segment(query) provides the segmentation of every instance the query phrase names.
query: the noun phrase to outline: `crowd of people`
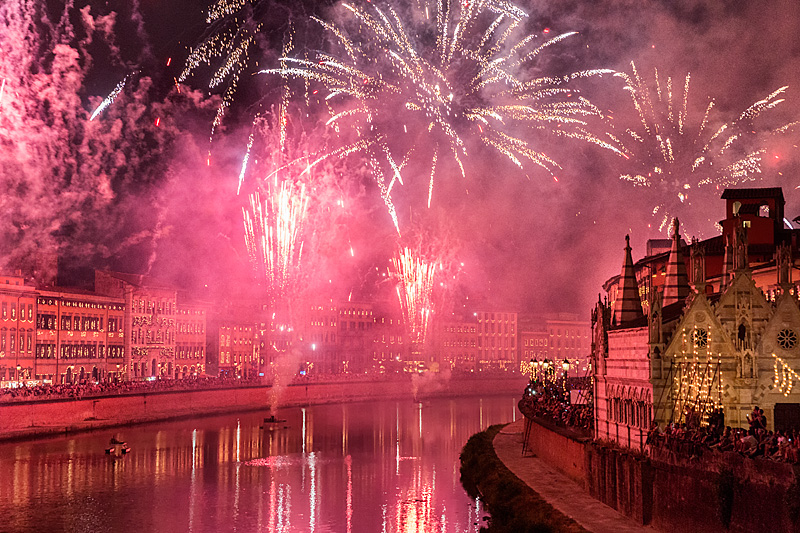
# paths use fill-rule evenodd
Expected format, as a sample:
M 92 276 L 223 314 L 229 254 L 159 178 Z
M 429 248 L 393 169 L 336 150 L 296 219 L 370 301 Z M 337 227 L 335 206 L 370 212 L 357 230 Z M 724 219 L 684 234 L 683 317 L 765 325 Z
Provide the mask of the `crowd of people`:
M 592 411 L 590 403 L 571 404 L 569 390 L 559 383 L 542 384 L 538 383 L 532 383 L 526 388 L 525 393 L 519 403 L 519 408 L 522 413 L 530 418 L 541 418 L 557 425 L 580 430 L 591 430 L 593 423 Z
M 195 377 L 180 379 L 162 379 L 112 382 L 101 382 L 85 381 L 80 383 L 62 384 L 54 384 L 22 385 L 18 387 L 0 389 L 0 402 L 57 399 L 76 399 L 97 396 L 128 394 L 174 390 L 186 390 L 207 389 L 223 387 L 236 387 L 261 383 L 262 378 L 253 378 L 247 379 L 231 377 Z
M 67 384 L 45 384 L 29 385 L 23 384 L 17 387 L 0 387 L 0 403 L 18 401 L 57 399 L 76 399 L 99 396 L 129 394 L 175 390 L 189 390 L 223 388 L 230 388 L 254 385 L 330 383 L 390 380 L 399 378 L 397 374 L 370 374 L 348 373 L 331 374 L 287 372 L 284 380 L 278 375 L 246 377 L 222 376 L 218 377 L 204 376 L 191 377 L 180 379 L 149 379 L 142 380 L 97 382 L 89 380 Z M 437 379 L 446 379 L 450 374 L 437 375 Z M 401 377 L 412 379 L 414 375 L 400 374 Z
M 646 443 L 647 452 L 651 455 L 657 451 L 693 458 L 701 456 L 705 453 L 724 452 L 736 452 L 750 458 L 759 458 L 796 464 L 800 461 L 800 430 L 772 431 L 766 429 L 766 418 L 762 410 L 757 405 L 748 417 L 749 428 L 735 428 L 724 425 L 724 417 L 721 410 L 716 410 L 709 416 L 707 425 L 700 425 L 698 416 L 687 415 L 685 423 L 672 423 L 663 428 L 654 423 L 649 431 Z

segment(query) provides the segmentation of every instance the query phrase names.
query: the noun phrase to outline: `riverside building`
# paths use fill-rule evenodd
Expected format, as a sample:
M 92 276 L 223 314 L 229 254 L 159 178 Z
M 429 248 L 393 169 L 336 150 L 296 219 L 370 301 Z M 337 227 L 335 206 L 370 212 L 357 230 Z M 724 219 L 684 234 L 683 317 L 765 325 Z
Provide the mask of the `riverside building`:
M 726 425 L 747 427 L 746 415 L 757 405 L 764 410 L 770 430 L 794 427 L 800 420 L 800 387 L 793 389 L 800 367 L 800 288 L 792 276 L 797 268 L 799 230 L 792 229 L 784 217 L 784 200 L 780 189 L 727 189 L 721 197 L 726 201 L 726 218 L 722 221 L 723 235 L 708 240 L 682 244 L 678 220 L 674 221 L 670 252 L 649 256 L 635 263 L 627 236 L 621 274 L 606 283 L 607 297 L 597 303 L 592 313 L 595 438 L 615 441 L 626 447 L 642 448 L 651 423 L 703 423 L 713 409 L 723 409 Z

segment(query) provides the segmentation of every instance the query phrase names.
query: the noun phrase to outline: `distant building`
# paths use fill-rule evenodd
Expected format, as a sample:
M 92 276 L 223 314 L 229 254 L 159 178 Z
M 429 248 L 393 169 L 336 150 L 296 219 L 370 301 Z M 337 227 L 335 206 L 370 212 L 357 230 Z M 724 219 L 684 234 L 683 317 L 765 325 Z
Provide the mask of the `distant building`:
M 480 311 L 476 314 L 478 325 L 478 365 L 480 369 L 507 370 L 516 369 L 519 365 L 519 359 L 517 349 L 517 312 L 494 312 Z
M 122 298 L 99 295 L 75 289 L 54 288 L 38 290 L 37 302 L 36 333 L 35 345 L 36 359 L 33 378 L 37 381 L 56 383 L 70 383 L 88 381 L 116 381 L 124 379 L 125 369 L 125 335 L 123 329 L 125 314 L 125 304 Z
M 342 358 L 339 372 L 352 373 L 363 373 L 372 367 L 372 362 L 374 331 L 373 303 L 363 302 L 350 302 L 339 306 L 339 348 Z
M 374 304 L 373 315 L 374 328 L 372 357 L 374 370 L 382 374 L 388 372 L 393 373 L 410 370 L 412 366 L 418 368 L 417 362 L 408 362 L 411 351 L 410 343 L 406 342 L 406 332 L 404 322 L 400 315 L 399 303 L 392 301 L 379 301 Z
M 473 372 L 478 369 L 479 356 L 478 345 L 478 322 L 477 313 L 463 317 L 459 320 L 447 320 L 435 324 L 437 336 L 436 352 L 438 356 L 437 361 L 440 371 L 451 370 Z
M 570 313 L 545 314 L 545 325 L 549 338 L 549 359 L 561 367 L 565 359 L 569 364 L 568 376 L 585 376 L 589 370 L 591 347 L 591 322 L 587 320 L 581 320 L 578 315 Z
M 208 306 L 183 299 L 179 303 L 178 290 L 145 276 L 104 271 L 95 271 L 95 290 L 100 294 L 122 298 L 125 306 L 124 331 L 130 332 L 125 337 L 125 358 L 124 371 L 129 379 L 161 378 L 166 379 L 194 376 L 205 373 L 206 361 L 206 318 Z
M 36 374 L 35 343 L 35 324 L 36 292 L 34 287 L 26 284 L 20 274 L 15 276 L 0 276 L 0 383 L 34 379 Z
M 525 315 L 520 315 L 519 320 L 519 339 L 518 344 L 520 352 L 520 358 L 521 362 L 538 361 L 542 361 L 547 358 L 551 358 L 550 349 L 550 334 L 543 320 L 539 318 Z
M 307 332 L 304 339 L 306 346 L 307 359 L 311 366 L 309 371 L 313 373 L 333 373 L 342 367 L 339 356 L 340 352 L 339 343 L 339 310 L 335 304 L 329 301 L 325 303 L 317 303 L 309 306 Z

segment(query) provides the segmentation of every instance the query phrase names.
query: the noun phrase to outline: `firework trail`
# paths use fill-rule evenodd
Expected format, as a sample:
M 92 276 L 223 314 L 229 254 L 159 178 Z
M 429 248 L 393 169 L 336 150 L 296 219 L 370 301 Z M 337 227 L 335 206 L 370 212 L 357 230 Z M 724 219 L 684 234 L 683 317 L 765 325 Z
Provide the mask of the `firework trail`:
M 297 184 L 289 180 L 267 186 L 266 197 L 262 203 L 260 192 L 251 193 L 249 208 L 243 208 L 246 246 L 253 265 L 266 282 L 272 296 L 277 299 L 283 299 L 295 289 L 299 274 L 303 245 L 303 228 L 308 208 L 308 197 L 304 184 Z
M 401 247 L 392 259 L 392 270 L 390 274 L 397 283 L 396 289 L 411 344 L 421 350 L 424 346 L 433 308 L 433 298 L 434 280 L 437 268 L 437 263 L 426 259 L 415 253 L 409 247 Z
M 557 162 L 529 142 L 526 135 L 531 132 L 586 141 L 616 151 L 612 143 L 592 132 L 589 121 L 601 113 L 573 87 L 572 80 L 612 72 L 607 70 L 588 70 L 560 76 L 530 76 L 545 50 L 575 34 L 567 33 L 545 40 L 534 34 L 519 36 L 528 14 L 506 1 L 482 0 L 471 2 L 440 2 L 406 13 L 384 4 L 362 8 L 352 4 L 342 4 L 350 17 L 342 27 L 316 18 L 333 43 L 333 52 L 317 52 L 309 58 L 282 56 L 279 68 L 260 71 L 323 88 L 318 99 L 330 114 L 328 125 L 340 131 L 353 130 L 359 138 L 370 140 L 363 146 L 388 208 L 396 185 L 404 185 L 404 171 L 412 161 L 429 161 L 425 191 L 429 205 L 434 193 L 434 180 L 447 158 L 463 177 L 469 142 L 474 138 L 520 167 L 527 160 L 551 173 L 560 168 Z
M 101 103 L 94 111 L 90 117 L 89 121 L 93 120 L 109 106 L 110 106 L 122 91 L 126 84 L 130 75 L 127 75 L 120 81 L 114 89 Z
M 750 106 L 734 120 L 718 126 L 712 126 L 714 101 L 710 99 L 701 118 L 692 120 L 689 110 L 690 75 L 679 81 L 660 76 L 657 68 L 650 80 L 641 75 L 632 62 L 632 74 L 621 72 L 615 75 L 623 78 L 638 116 L 638 126 L 626 130 L 622 138 L 628 157 L 627 166 L 635 168 L 620 175 L 621 179 L 629 182 L 636 186 L 650 189 L 656 196 L 653 214 L 659 221 L 659 231 L 667 231 L 671 220 L 683 206 L 691 202 L 691 198 L 704 188 L 716 190 L 754 179 L 761 171 L 761 163 L 766 150 L 759 146 L 753 123 L 760 115 L 783 102 L 781 96 L 788 87 L 782 87 Z M 785 126 L 773 131 L 779 133 Z

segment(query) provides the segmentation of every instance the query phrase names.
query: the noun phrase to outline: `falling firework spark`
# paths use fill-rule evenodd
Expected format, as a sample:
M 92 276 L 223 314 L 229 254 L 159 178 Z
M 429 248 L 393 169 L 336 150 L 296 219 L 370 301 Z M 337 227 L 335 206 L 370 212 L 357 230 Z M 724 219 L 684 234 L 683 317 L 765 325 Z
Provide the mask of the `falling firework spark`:
M 284 298 L 294 289 L 299 276 L 303 245 L 303 227 L 308 207 L 308 196 L 304 185 L 285 180 L 279 184 L 267 186 L 266 199 L 262 202 L 259 192 L 251 193 L 249 209 L 243 207 L 243 213 L 246 245 L 254 268 L 264 279 L 274 298 Z
M 109 106 L 113 103 L 122 91 L 131 75 L 129 74 L 124 77 L 116 86 L 112 91 L 101 103 L 94 111 L 90 117 L 90 121 L 93 120 Z
M 692 121 L 689 111 L 690 74 L 680 83 L 669 77 L 663 79 L 656 68 L 652 81 L 640 75 L 635 65 L 631 62 L 632 74 L 618 73 L 624 80 L 638 116 L 639 126 L 627 130 L 623 136 L 628 158 L 628 164 L 637 167 L 635 171 L 621 174 L 620 178 L 637 186 L 651 189 L 658 196 L 652 214 L 658 218 L 659 231 L 667 231 L 671 220 L 699 189 L 706 187 L 720 188 L 755 179 L 755 175 L 760 173 L 762 160 L 766 150 L 757 144 L 757 133 L 751 123 L 764 112 L 784 102 L 781 96 L 788 87 L 782 87 L 748 107 L 737 119 L 717 127 L 711 125 L 714 100 L 709 101 L 700 120 Z
M 424 346 L 433 306 L 433 297 L 434 279 L 438 265 L 417 255 L 409 247 L 402 247 L 392 259 L 393 272 L 391 274 L 397 282 L 397 293 L 411 342 L 420 349 Z
M 254 134 L 251 133 L 249 137 L 245 155 L 243 159 L 241 170 L 240 172 L 237 190 L 237 195 L 240 194 L 242 185 L 245 177 L 248 163 L 254 140 Z
M 208 82 L 208 89 L 222 88 L 222 100 L 219 105 L 212 127 L 211 138 L 213 138 L 216 128 L 222 123 L 226 110 L 234 100 L 242 72 L 247 68 L 251 51 L 262 25 L 254 22 L 242 12 L 256 0 L 219 0 L 208 9 L 206 23 L 210 25 L 209 36 L 197 46 L 191 48 L 181 73 L 177 78 L 177 82 L 184 82 L 196 72 L 202 65 L 215 65 L 215 69 Z
M 468 154 L 468 139 L 475 138 L 522 168 L 525 159 L 552 173 L 560 165 L 516 132 L 537 130 L 553 136 L 583 140 L 616 151 L 612 143 L 591 131 L 590 118 L 600 116 L 599 110 L 573 88 L 572 79 L 611 73 L 607 70 L 587 70 L 562 76 L 526 77 L 543 51 L 575 34 L 568 33 L 544 40 L 533 34 L 517 39 L 527 15 L 520 9 L 505 1 L 487 0 L 472 2 L 439 2 L 405 18 L 391 6 L 362 8 L 344 3 L 353 21 L 352 29 L 314 18 L 330 36 L 337 50 L 331 53 L 319 52 L 312 58 L 281 57 L 281 68 L 260 71 L 323 86 L 324 93 L 319 100 L 330 110 L 329 126 L 343 129 L 348 123 L 360 137 L 372 139 L 367 148 L 373 171 L 385 198 L 390 198 L 395 183 L 403 184 L 402 172 L 413 153 L 431 151 L 431 168 L 427 192 L 430 201 L 434 193 L 434 178 L 446 155 L 465 174 L 464 161 Z M 425 42 L 433 29 L 436 42 Z M 404 134 L 396 134 L 397 124 L 402 123 Z

